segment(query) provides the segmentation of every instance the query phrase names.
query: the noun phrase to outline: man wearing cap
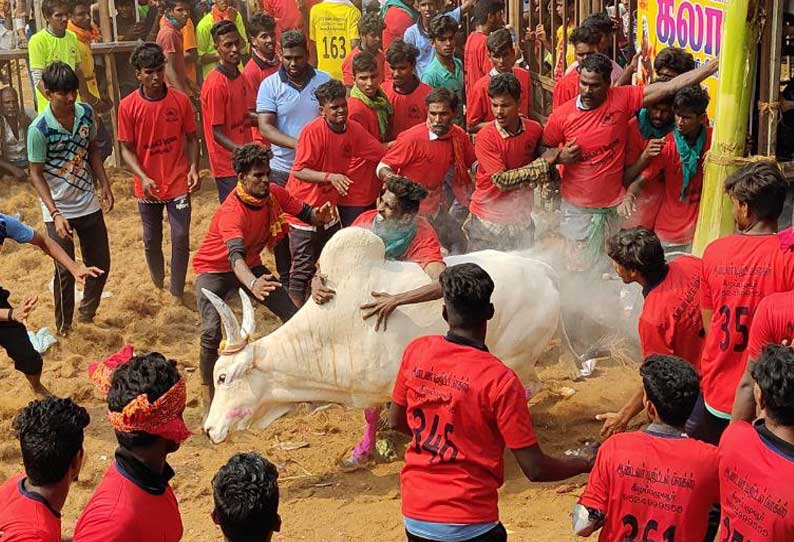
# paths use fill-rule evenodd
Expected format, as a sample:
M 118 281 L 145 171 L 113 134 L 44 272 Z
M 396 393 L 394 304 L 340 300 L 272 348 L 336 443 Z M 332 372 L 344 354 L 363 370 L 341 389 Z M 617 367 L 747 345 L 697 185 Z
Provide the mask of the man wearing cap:
M 183 528 L 177 501 L 169 482 L 175 473 L 166 461 L 167 455 L 176 451 L 191 434 L 182 417 L 186 400 L 185 379 L 178 372 L 174 362 L 157 353 L 134 356 L 114 369 L 110 366 L 113 358 L 103 363 L 92 372 L 92 378 L 102 390 L 107 389 L 108 417 L 119 444 L 113 461 L 83 511 L 75 527 L 74 542 L 142 542 L 147 541 L 178 542 L 182 539 Z M 112 369 L 108 390 L 107 379 Z

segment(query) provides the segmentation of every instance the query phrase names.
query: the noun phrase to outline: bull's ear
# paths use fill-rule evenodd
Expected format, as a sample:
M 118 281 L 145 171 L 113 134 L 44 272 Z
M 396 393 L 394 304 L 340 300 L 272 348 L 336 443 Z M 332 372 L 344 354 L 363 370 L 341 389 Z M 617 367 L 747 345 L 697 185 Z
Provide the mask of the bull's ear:
M 244 340 L 251 338 L 254 334 L 256 330 L 255 313 L 252 303 L 249 297 L 241 287 L 238 291 L 241 301 L 243 313 L 242 326 L 241 332 Z

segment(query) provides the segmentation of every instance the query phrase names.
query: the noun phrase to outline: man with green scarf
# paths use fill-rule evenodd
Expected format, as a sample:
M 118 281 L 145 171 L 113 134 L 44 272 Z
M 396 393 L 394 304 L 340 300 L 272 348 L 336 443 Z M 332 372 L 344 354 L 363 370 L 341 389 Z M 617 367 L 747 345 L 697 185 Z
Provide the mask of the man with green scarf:
M 373 292 L 373 301 L 360 307 L 365 311 L 364 318 L 377 317 L 376 330 L 381 327 L 385 330 L 387 317 L 399 306 L 423 302 L 442 298 L 442 292 L 438 277 L 446 267 L 441 254 L 441 245 L 437 234 L 428 220 L 418 215 L 420 203 L 428 194 L 427 190 L 421 185 L 405 177 L 395 176 L 385 181 L 386 189 L 379 202 L 377 210 L 366 211 L 357 218 L 353 226 L 369 229 L 384 241 L 386 252 L 386 258 L 391 260 L 410 261 L 418 264 L 432 280 L 431 284 L 403 293 L 392 295 L 380 292 Z M 334 297 L 334 291 L 325 286 L 323 277 L 319 271 L 312 282 L 312 297 L 317 304 L 324 304 Z
M 352 68 L 354 83 L 348 101 L 349 119 L 356 121 L 375 138 L 383 143 L 393 140 L 392 131 L 393 108 L 388 98 L 380 86 L 381 77 L 375 56 L 369 52 L 363 51 L 356 54 L 352 61 Z M 376 163 L 355 156 L 351 161 L 348 176 L 352 182 L 347 193 L 341 197 L 338 205 L 339 215 L 343 227 L 349 226 L 363 212 L 375 208 L 376 201 L 381 191 L 381 183 L 376 174 Z
M 663 146 L 660 153 L 630 186 L 619 209 L 621 215 L 628 216 L 635 212 L 636 202 L 648 180 L 659 176 L 662 180 L 664 190 L 660 208 L 655 220 L 654 229 L 667 251 L 689 251 L 696 227 L 703 180 L 703 162 L 711 142 L 711 128 L 706 125 L 706 112 L 709 102 L 709 97 L 705 89 L 697 84 L 683 88 L 676 93 L 673 103 L 675 126 L 672 132 L 665 136 Z

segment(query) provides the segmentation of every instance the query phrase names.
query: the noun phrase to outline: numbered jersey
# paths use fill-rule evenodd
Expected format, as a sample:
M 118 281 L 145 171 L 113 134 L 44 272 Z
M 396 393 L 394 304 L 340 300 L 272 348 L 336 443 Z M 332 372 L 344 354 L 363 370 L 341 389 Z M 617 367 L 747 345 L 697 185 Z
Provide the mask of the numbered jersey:
M 711 325 L 708 331 L 701 361 L 702 387 L 705 401 L 709 408 L 727 414 L 731 412 L 736 388 L 745 369 L 748 354 L 749 332 L 756 309 L 763 298 L 773 293 L 794 289 L 794 254 L 782 250 L 778 236 L 774 234 L 764 235 L 747 235 L 737 234 L 716 240 L 706 248 L 703 258 L 703 279 L 701 283 L 701 308 L 713 311 Z
M 393 391 L 393 402 L 406 407 L 407 419 L 414 436 L 406 450 L 404 467 L 401 474 L 402 511 L 404 516 L 421 521 L 468 524 L 498 521 L 498 488 L 503 484 L 503 456 L 505 447 L 518 450 L 537 443 L 525 396 L 525 391 L 516 374 L 481 346 L 451 334 L 446 337 L 428 336 L 414 340 L 406 347 Z
M 794 446 L 772 434 L 760 419 L 755 426 L 743 421 L 733 423 L 724 431 L 719 448 L 719 465 L 721 508 L 720 530 L 717 540 L 721 542 L 786 542 L 794 540 L 794 483 Z
M 309 37 L 315 43 L 317 52 L 317 68 L 327 73 L 334 79 L 342 80 L 342 64 L 345 58 L 353 48 L 352 41 L 359 39 L 357 25 L 362 13 L 353 4 L 346 0 L 325 0 L 311 7 L 309 26 Z
M 589 476 L 588 485 L 580 500 L 581 505 L 603 512 L 605 520 L 598 542 L 703 542 L 708 524 L 708 512 L 719 500 L 719 484 L 717 466 L 717 447 L 682 436 L 674 436 L 646 431 L 613 435 L 600 447 L 594 468 Z

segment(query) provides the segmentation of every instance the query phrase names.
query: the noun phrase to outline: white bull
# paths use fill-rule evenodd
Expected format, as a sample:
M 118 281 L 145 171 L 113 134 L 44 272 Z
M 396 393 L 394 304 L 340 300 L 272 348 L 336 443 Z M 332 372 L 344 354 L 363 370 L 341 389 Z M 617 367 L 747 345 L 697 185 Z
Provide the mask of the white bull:
M 300 402 L 327 402 L 362 408 L 376 407 L 388 401 L 405 346 L 417 336 L 446 333 L 440 301 L 401 307 L 390 316 L 387 331 L 375 331 L 374 318 L 364 321 L 360 305 L 370 302 L 372 291 L 398 293 L 428 284 L 430 279 L 417 264 L 384 260 L 384 244 L 375 234 L 361 228 L 347 228 L 334 235 L 322 252 L 319 263 L 329 286 L 336 291 L 335 299 L 322 306 L 309 301 L 294 317 L 272 333 L 249 344 L 247 340 L 254 332 L 254 313 L 249 299 L 243 293 L 243 324 L 241 328 L 229 306 L 210 292 L 203 290 L 221 314 L 227 343 L 214 368 L 215 394 L 204 428 L 213 443 L 224 441 L 231 430 L 247 429 L 252 423 L 263 429 Z M 560 312 L 560 295 L 545 263 L 515 255 L 490 250 L 446 258 L 447 265 L 471 262 L 478 264 L 491 276 L 496 286 L 492 299 L 496 311 L 488 326 L 487 343 L 493 353 L 516 371 L 524 383 L 537 382 L 534 365 L 557 329 Z M 354 453 L 360 457 L 371 453 L 374 443 L 375 420 L 369 410 L 367 432 Z

